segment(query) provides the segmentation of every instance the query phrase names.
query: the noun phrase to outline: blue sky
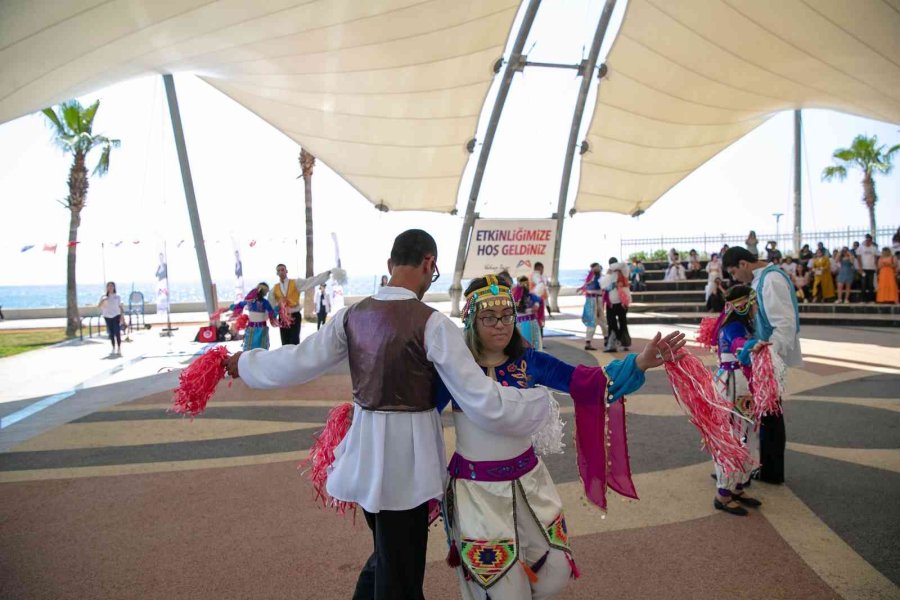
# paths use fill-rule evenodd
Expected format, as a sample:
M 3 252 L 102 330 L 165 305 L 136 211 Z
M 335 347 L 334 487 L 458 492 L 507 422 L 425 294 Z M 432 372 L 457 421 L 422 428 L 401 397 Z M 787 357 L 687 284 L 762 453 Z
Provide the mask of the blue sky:
M 189 75 L 176 76 L 192 171 L 214 279 L 230 282 L 234 244 L 240 246 L 248 278 L 272 277 L 274 263 L 285 262 L 296 276 L 304 260 L 303 187 L 299 175 L 297 144 L 201 81 Z M 95 282 L 107 279 L 151 280 L 162 239 L 168 240 L 172 277 L 180 281 L 198 280 L 181 183 L 160 77 L 127 81 L 82 98 L 86 102 L 101 98 L 95 130 L 122 139 L 122 147 L 114 152 L 108 177 L 92 181 L 79 238 L 79 281 Z M 782 212 L 781 232 L 792 228 L 792 114 L 780 113 L 708 162 L 669 192 L 639 219 L 607 213 L 578 214 L 565 222 L 561 268 L 577 268 L 619 253 L 619 238 L 775 231 L 773 213 Z M 482 217 L 549 217 L 556 209 L 566 139 L 579 82 L 570 70 L 529 69 L 515 80 L 488 166 L 478 207 Z M 57 201 L 65 196 L 69 160 L 53 146 L 42 115 L 31 115 L 0 125 L 0 249 L 4 259 L 0 285 L 64 283 L 65 275 L 64 245 L 69 214 Z M 330 232 L 338 233 L 344 266 L 356 274 L 382 273 L 392 238 L 402 230 L 417 226 L 432 232 L 438 241 L 442 273 L 451 276 L 463 217 L 428 213 L 381 213 L 320 162 L 313 179 L 317 269 L 330 267 L 333 261 Z M 830 111 L 804 110 L 806 157 L 804 163 L 803 226 L 806 231 L 868 227 L 858 175 L 852 174 L 845 183 L 821 183 L 820 174 L 835 148 L 848 145 L 858 133 L 875 134 L 886 144 L 900 143 L 900 127 Z M 603 2 L 544 3 L 527 46 L 532 60 L 577 63 L 586 51 Z M 878 179 L 878 226 L 900 225 L 900 184 L 897 173 Z M 462 181 L 458 207 L 464 209 L 476 153 Z M 61 244 L 57 255 L 37 251 L 45 241 Z M 100 242 L 126 241 L 101 257 Z M 568 207 L 573 205 L 578 173 L 576 165 Z M 22 255 L 20 247 L 35 243 L 39 247 Z M 617 27 L 624 3 L 619 3 L 613 27 Z M 189 240 L 180 248 L 172 248 L 181 239 Z

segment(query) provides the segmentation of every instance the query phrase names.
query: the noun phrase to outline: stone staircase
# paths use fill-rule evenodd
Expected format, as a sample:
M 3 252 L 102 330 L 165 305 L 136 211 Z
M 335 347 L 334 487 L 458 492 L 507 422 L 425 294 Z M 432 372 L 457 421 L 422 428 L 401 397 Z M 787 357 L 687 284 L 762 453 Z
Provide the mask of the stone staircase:
M 629 310 L 629 323 L 672 324 L 679 323 L 698 324 L 703 317 L 710 316 L 705 307 L 705 287 L 707 283 L 707 274 L 705 270 L 700 272 L 696 279 L 674 282 L 663 281 L 667 262 L 644 262 L 646 291 L 631 291 L 633 302 Z M 851 304 L 817 303 L 800 303 L 801 325 L 823 325 L 900 327 L 900 305 L 860 304 L 860 291 L 854 290 L 851 294 Z

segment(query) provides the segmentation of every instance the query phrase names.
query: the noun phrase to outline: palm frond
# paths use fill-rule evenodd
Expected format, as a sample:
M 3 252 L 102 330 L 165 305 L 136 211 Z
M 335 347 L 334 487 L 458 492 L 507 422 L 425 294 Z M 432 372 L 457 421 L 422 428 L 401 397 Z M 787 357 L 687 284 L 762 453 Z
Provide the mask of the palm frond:
M 88 133 L 92 132 L 93 121 L 100 104 L 100 100 L 99 99 L 82 111 L 81 119 L 82 123 L 82 130 Z
M 82 113 L 83 109 L 80 103 L 76 100 L 71 100 L 60 105 L 60 111 L 66 126 L 69 133 L 76 134 L 82 132 Z
M 849 148 L 841 148 L 834 151 L 833 158 L 837 159 L 844 162 L 850 162 L 856 158 L 856 154 L 854 150 Z
M 105 175 L 109 170 L 110 156 L 112 145 L 110 144 L 103 145 L 104 146 L 97 164 L 91 174 L 101 177 Z
M 824 169 L 822 175 L 822 181 L 829 181 L 836 179 L 843 182 L 847 175 L 847 168 L 841 165 L 837 165 L 835 166 L 829 166 Z
M 63 125 L 55 111 L 51 108 L 46 108 L 41 111 L 59 134 L 65 134 L 65 129 Z

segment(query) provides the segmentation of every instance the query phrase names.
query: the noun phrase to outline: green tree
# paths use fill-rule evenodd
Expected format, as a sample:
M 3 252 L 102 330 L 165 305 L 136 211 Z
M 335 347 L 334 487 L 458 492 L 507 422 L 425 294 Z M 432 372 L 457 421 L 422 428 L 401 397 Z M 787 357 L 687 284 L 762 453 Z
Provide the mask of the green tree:
M 111 149 L 120 145 L 120 140 L 93 133 L 93 122 L 100 104 L 99 100 L 84 108 L 77 100 L 70 100 L 54 108 L 47 108 L 42 111 L 48 120 L 54 135 L 54 141 L 64 153 L 73 155 L 67 184 L 69 192 L 64 201 L 60 201 L 70 212 L 70 220 L 67 251 L 67 283 L 66 298 L 67 314 L 66 337 L 74 336 L 80 324 L 80 318 L 77 305 L 76 274 L 77 234 L 81 221 L 81 214 L 85 206 L 89 185 L 88 172 L 86 164 L 88 156 L 93 150 L 100 149 L 100 155 L 92 173 L 99 177 L 108 173 Z
M 839 148 L 832 153 L 835 164 L 824 169 L 822 175 L 823 181 L 831 181 L 835 179 L 842 181 L 847 177 L 848 169 L 855 168 L 863 172 L 862 184 L 863 188 L 863 195 L 862 200 L 868 209 L 870 233 L 875 239 L 876 233 L 875 207 L 877 198 L 874 176 L 878 174 L 888 175 L 893 170 L 892 157 L 900 148 L 900 143 L 886 150 L 886 145 L 878 145 L 877 136 L 868 137 L 864 135 L 857 135 L 849 148 Z

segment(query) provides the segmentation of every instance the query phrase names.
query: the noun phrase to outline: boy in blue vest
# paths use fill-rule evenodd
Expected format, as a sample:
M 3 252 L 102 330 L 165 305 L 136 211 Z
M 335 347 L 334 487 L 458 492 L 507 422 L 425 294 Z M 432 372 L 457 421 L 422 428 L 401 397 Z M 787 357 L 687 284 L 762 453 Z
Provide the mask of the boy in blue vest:
M 768 344 L 773 353 L 777 354 L 787 367 L 799 367 L 803 365 L 799 336 L 799 314 L 794 286 L 786 274 L 776 264 L 769 265 L 743 247 L 732 247 L 725 252 L 722 260 L 724 269 L 737 281 L 748 285 L 756 292 L 757 306 L 755 321 L 755 340 L 748 341 L 745 351 L 751 343 L 756 342 L 749 351 L 755 353 Z M 759 479 L 767 483 L 780 484 L 784 482 L 784 454 L 786 439 L 783 415 L 764 415 L 760 424 L 760 459 L 761 465 Z

